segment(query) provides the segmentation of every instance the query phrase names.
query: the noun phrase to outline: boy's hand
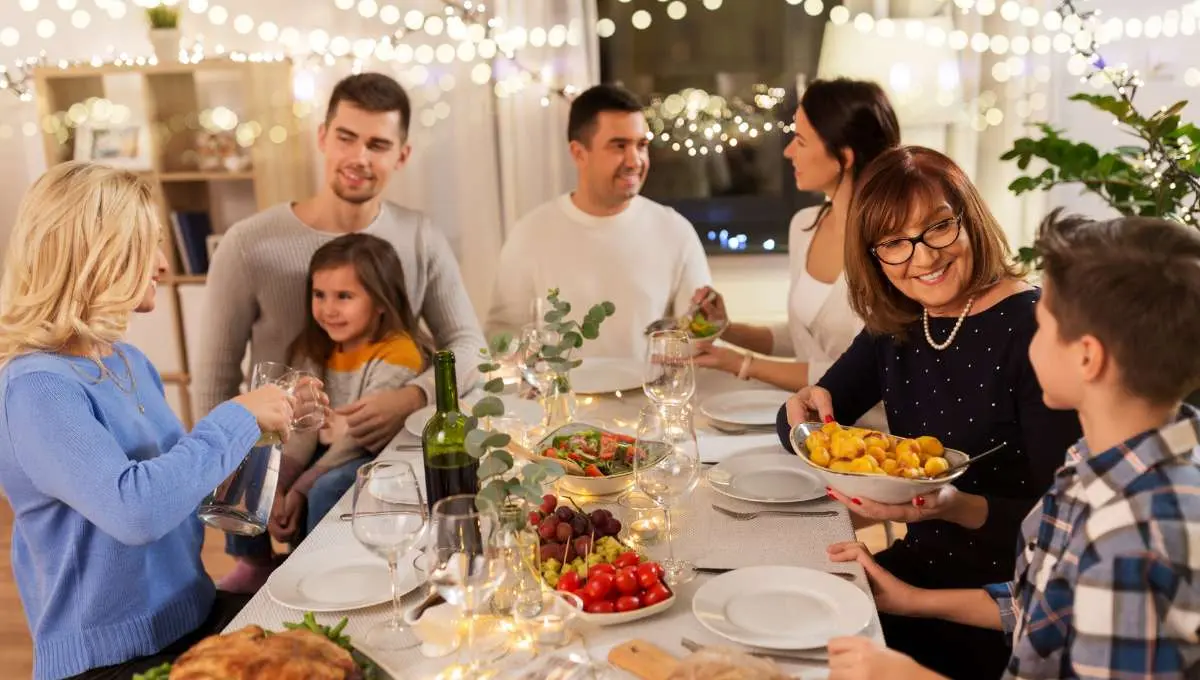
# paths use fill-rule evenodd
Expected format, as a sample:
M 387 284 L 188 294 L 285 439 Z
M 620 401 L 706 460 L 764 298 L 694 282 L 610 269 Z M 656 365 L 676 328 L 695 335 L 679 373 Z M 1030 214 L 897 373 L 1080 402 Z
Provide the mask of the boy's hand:
M 827 548 L 829 558 L 835 562 L 857 561 L 864 568 L 869 580 L 878 610 L 883 612 L 901 615 L 918 615 L 917 603 L 922 590 L 905 583 L 877 564 L 864 544 L 852 541 L 833 544 Z
M 923 667 L 906 655 L 880 646 L 870 639 L 858 636 L 834 638 L 828 644 L 830 674 L 828 680 L 876 680 L 880 679 L 895 680 L 931 680 L 942 677 Z

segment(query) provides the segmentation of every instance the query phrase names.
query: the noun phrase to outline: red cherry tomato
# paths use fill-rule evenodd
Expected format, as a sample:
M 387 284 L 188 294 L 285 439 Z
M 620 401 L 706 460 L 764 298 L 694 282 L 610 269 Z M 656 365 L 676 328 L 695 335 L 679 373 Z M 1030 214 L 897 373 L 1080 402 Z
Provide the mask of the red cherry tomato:
M 615 602 L 608 600 L 603 600 L 601 601 L 593 602 L 585 608 L 586 613 L 601 614 L 615 613 Z
M 612 563 L 617 569 L 631 566 L 635 566 L 639 563 L 640 559 L 636 552 L 628 551 L 618 556 Z
M 606 563 L 600 563 L 590 567 L 588 571 L 588 578 L 591 579 L 596 573 L 605 573 L 611 575 L 615 575 L 616 569 L 612 564 Z
M 656 580 L 660 580 L 662 575 L 661 568 L 656 562 L 645 562 L 638 565 L 637 568 L 639 579 L 646 574 L 652 575 Z
M 641 602 L 638 597 L 631 595 L 626 595 L 619 598 L 616 603 L 616 611 L 623 612 L 632 611 L 638 609 L 642 606 Z
M 660 583 L 656 584 L 643 593 L 641 597 L 641 601 L 643 605 L 648 607 L 666 600 L 670 598 L 671 594 L 664 584 Z
M 582 608 L 586 611 L 587 607 L 599 599 L 594 597 L 589 592 L 587 584 L 581 589 L 573 593 L 580 598 Z
M 625 595 L 632 595 L 639 591 L 639 586 L 636 577 L 622 569 L 615 577 L 615 584 L 618 591 Z
M 612 575 L 604 573 L 597 573 L 590 577 L 587 584 L 584 589 L 590 595 L 593 600 L 599 600 L 604 599 L 613 587 L 615 578 Z
M 570 592 L 574 592 L 579 589 L 581 580 L 579 575 L 577 572 L 571 571 L 561 575 L 558 582 L 557 590 L 564 590 Z
M 639 585 L 644 589 L 649 589 L 661 582 L 656 570 L 652 569 L 641 569 L 647 564 L 639 565 L 637 572 L 637 577 Z

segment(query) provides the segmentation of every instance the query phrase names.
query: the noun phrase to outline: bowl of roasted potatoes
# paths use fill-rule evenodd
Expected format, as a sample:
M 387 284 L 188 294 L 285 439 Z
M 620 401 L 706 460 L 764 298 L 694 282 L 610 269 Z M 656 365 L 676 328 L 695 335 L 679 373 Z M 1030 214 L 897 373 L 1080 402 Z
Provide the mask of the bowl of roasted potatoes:
M 789 435 L 793 449 L 827 485 L 845 495 L 888 504 L 908 503 L 915 497 L 933 492 L 955 480 L 964 470 L 946 471 L 968 461 L 968 455 L 960 451 L 945 448 L 937 438 L 931 436 L 901 437 L 863 428 L 830 423 L 803 422 L 793 427 Z

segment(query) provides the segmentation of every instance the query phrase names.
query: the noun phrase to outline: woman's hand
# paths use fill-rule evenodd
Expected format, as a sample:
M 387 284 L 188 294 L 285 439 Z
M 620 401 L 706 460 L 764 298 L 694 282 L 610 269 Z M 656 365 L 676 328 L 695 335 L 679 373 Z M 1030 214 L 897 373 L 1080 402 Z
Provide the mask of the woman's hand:
M 700 309 L 708 320 L 714 322 L 729 321 L 728 316 L 722 295 L 710 286 L 705 286 L 696 290 L 692 299 L 693 304 L 700 305 Z M 714 298 L 706 303 L 705 300 L 711 294 Z
M 952 485 L 947 485 L 934 492 L 916 497 L 910 502 L 902 504 L 885 504 L 862 498 L 851 497 L 831 488 L 827 489 L 828 495 L 843 504 L 854 514 L 874 520 L 910 523 L 933 519 L 940 519 L 958 524 L 969 529 L 978 529 L 985 522 L 987 515 L 987 503 L 984 497 L 962 492 Z
M 254 417 L 261 432 L 279 433 L 284 440 L 288 437 L 293 416 L 294 399 L 277 385 L 269 384 L 241 395 L 231 400 L 247 409 Z
M 741 353 L 723 346 L 717 346 L 710 343 L 694 343 L 699 353 L 693 357 L 693 364 L 699 367 L 712 368 L 735 375 L 739 373 L 745 356 Z
M 827 547 L 828 558 L 834 562 L 845 562 L 856 561 L 864 568 L 870 583 L 877 607 L 882 612 L 903 615 L 913 615 L 917 613 L 916 605 L 923 590 L 909 585 L 893 575 L 876 562 L 864 544 L 852 541 L 833 544 Z M 889 676 L 871 676 L 875 677 L 891 677 Z
M 802 422 L 834 422 L 832 397 L 828 390 L 814 385 L 805 387 L 787 400 L 786 405 L 788 422 L 791 427 Z
M 828 645 L 830 674 L 828 680 L 875 680 L 883 678 L 890 680 L 931 680 L 942 677 L 923 667 L 906 655 L 880 646 L 874 641 L 864 637 L 855 636 L 834 638 L 830 640 Z

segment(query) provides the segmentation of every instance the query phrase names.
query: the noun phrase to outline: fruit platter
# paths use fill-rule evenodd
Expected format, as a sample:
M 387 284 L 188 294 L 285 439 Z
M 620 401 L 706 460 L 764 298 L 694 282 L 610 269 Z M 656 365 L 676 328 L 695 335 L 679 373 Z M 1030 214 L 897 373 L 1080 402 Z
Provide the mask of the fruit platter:
M 666 449 L 654 441 L 644 447 L 638 445 L 634 437 L 614 432 L 587 423 L 569 423 L 548 434 L 534 448 L 533 453 L 539 460 L 548 460 L 561 466 L 566 474 L 558 481 L 564 492 L 589 495 L 606 495 L 619 493 L 629 488 L 633 482 L 633 463 L 636 456 L 652 462 L 662 457 Z
M 623 525 L 605 508 L 585 512 L 569 499 L 560 499 L 548 494 L 539 508 L 531 512 L 529 518 L 539 535 L 540 578 L 546 586 L 576 595 L 583 603 L 582 619 L 598 625 L 613 625 L 649 617 L 669 608 L 675 602 L 675 595 L 663 581 L 663 568 L 623 543 L 619 537 Z

